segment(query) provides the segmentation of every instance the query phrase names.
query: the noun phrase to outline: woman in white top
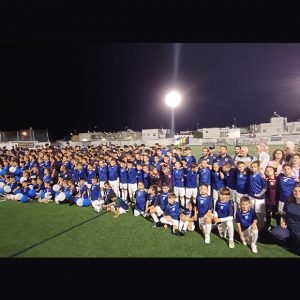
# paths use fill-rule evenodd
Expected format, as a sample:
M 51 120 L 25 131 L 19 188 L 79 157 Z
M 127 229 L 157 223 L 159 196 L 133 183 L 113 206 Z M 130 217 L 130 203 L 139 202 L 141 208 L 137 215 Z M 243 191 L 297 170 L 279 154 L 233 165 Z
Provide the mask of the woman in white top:
M 272 158 L 273 159 L 269 161 L 268 166 L 270 166 L 274 168 L 275 170 L 275 176 L 278 176 L 281 172 L 282 174 L 282 168 L 285 163 L 286 163 L 284 159 L 285 158 L 284 151 L 280 149 L 276 149 L 273 153 Z
M 292 164 L 293 175 L 296 179 L 300 180 L 300 154 L 298 153 L 296 153 L 292 155 L 290 163 Z

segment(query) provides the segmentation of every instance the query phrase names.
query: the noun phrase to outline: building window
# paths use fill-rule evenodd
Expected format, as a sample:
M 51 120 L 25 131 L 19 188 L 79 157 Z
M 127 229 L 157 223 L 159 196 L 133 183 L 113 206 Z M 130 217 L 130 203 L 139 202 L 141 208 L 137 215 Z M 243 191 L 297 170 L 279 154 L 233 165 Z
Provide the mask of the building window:
M 153 133 L 153 136 L 156 136 L 156 133 Z
M 208 131 L 205 132 L 208 133 Z
M 263 132 L 266 133 L 268 131 L 265 129 L 263 129 Z
M 299 127 L 295 129 L 297 130 L 295 131 L 300 131 L 300 127 Z

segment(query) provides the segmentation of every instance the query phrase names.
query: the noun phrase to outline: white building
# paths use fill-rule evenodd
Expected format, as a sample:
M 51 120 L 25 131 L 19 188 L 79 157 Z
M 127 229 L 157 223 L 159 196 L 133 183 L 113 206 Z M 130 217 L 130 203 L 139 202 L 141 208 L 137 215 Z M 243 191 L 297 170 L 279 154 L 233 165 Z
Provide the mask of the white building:
M 141 132 L 139 132 L 133 131 L 129 129 L 125 131 L 111 132 L 95 132 L 79 133 L 79 141 L 85 142 L 96 141 L 102 141 L 106 140 L 109 141 L 119 140 L 124 141 L 129 141 L 136 140 L 141 138 Z
M 142 132 L 142 138 L 144 141 L 158 139 L 162 138 L 166 138 L 170 130 L 166 129 L 143 129 Z
M 297 122 L 291 122 L 287 123 L 288 131 L 289 134 L 298 135 L 300 135 L 300 121 L 295 121 Z
M 219 138 L 223 138 L 234 139 L 240 138 L 240 129 L 234 126 L 232 128 L 228 127 L 222 128 L 203 128 L 203 139 Z
M 255 129 L 256 137 L 270 137 L 274 136 L 293 135 L 300 135 L 300 121 L 292 122 L 287 123 L 287 118 L 279 115 L 275 112 L 271 118 L 269 123 L 262 123 L 258 125 L 255 125 Z

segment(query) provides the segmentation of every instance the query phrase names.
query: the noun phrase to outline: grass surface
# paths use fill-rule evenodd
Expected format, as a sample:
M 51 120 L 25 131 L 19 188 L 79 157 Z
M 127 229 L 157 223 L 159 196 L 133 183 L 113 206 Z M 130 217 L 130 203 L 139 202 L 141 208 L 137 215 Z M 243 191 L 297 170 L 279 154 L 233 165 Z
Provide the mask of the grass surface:
M 141 217 L 134 217 L 131 211 L 114 219 L 111 212 L 96 214 L 91 207 L 85 208 L 51 203 L 46 205 L 37 203 L 31 204 L 25 204 L 18 202 L 5 201 L 0 203 L 0 257 L 7 257 L 187 257 L 214 257 L 229 258 L 276 257 L 297 257 L 296 255 L 273 243 L 270 237 L 266 236 L 263 243 L 258 243 L 258 254 L 253 254 L 249 248 L 236 242 L 235 249 L 228 249 L 227 240 L 221 239 L 214 231 L 211 235 L 211 244 L 206 245 L 202 236 L 198 231 L 188 233 L 183 237 L 173 236 L 168 229 L 151 227 L 151 222 Z

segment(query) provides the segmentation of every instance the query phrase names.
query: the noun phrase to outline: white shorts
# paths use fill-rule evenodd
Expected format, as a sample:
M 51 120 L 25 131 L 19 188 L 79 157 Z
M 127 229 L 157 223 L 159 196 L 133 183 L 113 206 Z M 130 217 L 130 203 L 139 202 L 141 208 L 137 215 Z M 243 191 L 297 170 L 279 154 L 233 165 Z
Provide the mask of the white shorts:
M 128 184 L 126 183 L 120 183 L 120 189 L 122 189 L 127 190 L 128 186 Z
M 134 216 L 140 216 L 138 215 L 146 216 L 147 214 L 147 213 L 139 211 L 139 210 L 134 209 Z
M 207 224 L 206 219 L 205 217 L 202 217 L 198 218 L 199 227 Z
M 250 226 L 245 230 L 244 229 L 243 234 L 245 238 L 246 239 L 250 239 L 248 238 L 252 237 L 253 233 L 253 229 L 252 226 Z
M 278 205 L 278 213 L 282 214 L 281 213 L 283 212 L 284 205 L 285 203 L 279 200 Z
M 257 214 L 258 213 L 266 214 L 265 199 L 257 199 L 252 197 L 248 197 L 250 198 L 251 208 L 253 208 Z
M 161 223 L 171 222 L 173 226 L 174 226 L 178 227 L 179 225 L 179 221 L 174 219 L 172 219 L 169 221 L 166 220 L 165 217 L 163 217 L 160 219 Z
M 197 196 L 197 188 L 186 188 L 186 198 L 191 198 L 192 196 L 195 200 Z
M 132 184 L 128 183 L 128 191 L 129 195 L 133 195 L 137 190 L 137 183 Z
M 102 190 L 104 187 L 104 185 L 105 181 L 101 181 L 100 180 L 99 185 Z
M 236 192 L 237 191 L 229 188 L 228 188 L 230 191 L 230 198 L 231 200 L 235 200 Z
M 123 209 L 121 206 L 118 210 L 119 210 L 119 214 L 122 214 L 127 213 L 128 210 Z
M 238 203 L 239 204 L 240 203 L 240 199 L 244 196 L 248 196 L 247 197 L 249 196 L 247 194 L 243 194 L 236 192 L 235 195 L 234 202 Z
M 214 201 L 217 201 L 219 198 L 219 191 L 214 189 L 213 189 L 212 193 L 212 197 Z
M 163 212 L 160 206 L 156 206 L 155 209 L 156 207 L 156 214 L 159 216 L 163 215 Z
M 119 189 L 119 177 L 118 179 L 113 181 L 109 181 L 109 182 L 111 186 L 114 191 L 118 189 Z
M 178 187 L 174 186 L 174 192 L 177 198 L 179 196 L 181 197 L 185 196 L 185 188 L 183 187 Z
M 90 201 L 93 203 L 91 203 L 94 208 L 97 207 L 101 206 L 101 204 L 99 200 Z

